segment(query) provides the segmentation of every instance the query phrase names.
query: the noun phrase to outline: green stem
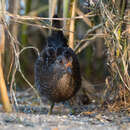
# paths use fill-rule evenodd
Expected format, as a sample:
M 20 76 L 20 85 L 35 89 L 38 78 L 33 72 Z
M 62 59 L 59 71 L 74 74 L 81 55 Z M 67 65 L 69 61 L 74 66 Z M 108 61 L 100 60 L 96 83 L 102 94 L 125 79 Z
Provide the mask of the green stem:
M 21 37 L 22 43 L 24 46 L 27 42 L 27 33 L 26 35 L 27 31 L 27 25 L 23 25 L 22 28 L 22 36 Z M 26 0 L 26 2 L 25 15 L 26 15 L 30 12 L 31 8 L 31 6 L 32 0 Z
M 69 6 L 70 0 L 64 0 L 63 3 L 63 16 L 67 18 L 69 13 Z

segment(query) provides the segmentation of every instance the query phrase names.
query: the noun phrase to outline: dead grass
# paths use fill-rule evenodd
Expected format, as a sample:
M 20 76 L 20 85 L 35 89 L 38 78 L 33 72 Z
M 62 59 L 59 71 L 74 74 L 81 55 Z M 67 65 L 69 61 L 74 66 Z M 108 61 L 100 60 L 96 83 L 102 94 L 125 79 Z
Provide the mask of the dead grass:
M 100 11 L 100 15 L 97 16 L 100 17 L 100 18 L 102 22 L 100 28 L 102 28 L 102 30 L 104 34 L 105 43 L 104 43 L 107 47 L 107 64 L 109 69 L 110 75 L 109 77 L 106 77 L 106 89 L 104 92 L 104 96 L 103 96 L 105 100 L 103 102 L 107 103 L 108 109 L 111 111 L 118 111 L 122 109 L 126 109 L 130 112 L 130 79 L 128 70 L 130 63 L 129 54 L 130 46 L 128 43 L 128 35 L 126 26 L 128 21 L 123 18 L 128 18 L 127 14 L 125 14 L 125 5 L 124 0 L 123 1 L 121 8 L 117 8 L 116 3 L 115 4 L 112 0 L 106 1 L 100 0 L 100 4 L 99 2 L 98 8 Z M 21 69 L 20 67 L 19 56 L 26 48 L 23 48 L 21 51 L 16 49 L 16 44 L 17 44 L 17 46 L 21 47 L 19 42 L 17 38 L 10 33 L 6 22 L 6 18 L 4 17 L 3 16 L 4 25 L 7 32 L 11 39 L 16 43 L 11 45 L 12 46 L 15 57 L 15 61 L 14 66 L 15 66 L 15 70 L 11 70 L 15 73 L 12 76 L 11 84 L 13 84 L 15 80 L 15 75 L 16 71 L 19 71 L 26 82 L 33 88 L 33 87 L 23 74 Z M 12 21 L 17 22 L 21 24 L 25 24 L 37 27 L 41 29 L 46 28 L 60 30 L 64 31 L 62 30 L 64 29 L 57 29 L 49 26 L 45 26 L 36 24 L 34 23 L 39 20 L 51 19 L 53 18 L 44 18 L 29 16 L 25 16 L 15 15 L 8 12 L 4 12 L 5 14 L 6 15 L 10 17 Z M 86 14 L 82 14 L 81 16 L 69 18 L 59 18 L 56 20 L 66 20 L 83 19 L 87 17 L 88 20 L 90 17 L 94 17 L 96 14 L 92 13 L 91 15 Z M 78 48 L 79 51 L 82 47 L 83 49 L 87 46 L 82 45 Z M 95 34 L 92 35 L 94 36 L 89 39 L 89 43 L 91 43 L 91 41 L 94 38 Z M 32 47 L 28 47 L 27 49 L 31 49 L 30 48 L 34 49 L 38 52 L 37 48 Z M 113 98 L 111 99 L 110 100 L 112 94 Z M 79 43 L 82 42 L 83 38 Z M 89 32 L 86 34 L 89 35 Z
M 130 80 L 129 76 L 128 67 L 130 63 L 128 53 L 130 48 L 129 46 L 127 36 L 128 38 L 128 34 L 123 35 L 123 30 L 124 32 L 127 28 L 124 29 L 123 26 L 125 26 L 125 19 L 124 21 L 125 14 L 126 4 L 124 0 L 121 2 L 123 2 L 120 8 L 120 10 L 116 8 L 116 3 L 114 3 L 111 1 L 104 3 L 106 2 L 101 1 L 100 6 L 100 11 L 102 15 L 102 19 L 105 23 L 103 29 L 104 33 L 110 36 L 105 38 L 105 43 L 107 47 L 107 55 L 108 59 L 107 60 L 107 64 L 109 68 L 110 72 L 110 77 L 112 77 L 108 80 L 106 80 L 106 87 L 111 89 L 107 89 L 107 93 L 109 93 L 108 91 L 115 91 L 115 95 L 112 95 L 113 97 L 113 102 L 111 105 L 110 102 L 109 103 L 111 95 L 111 93 L 108 98 L 107 96 L 106 99 L 108 105 L 108 109 L 111 111 L 115 110 L 119 110 L 123 108 L 128 109 L 129 109 L 130 103 L 130 98 L 129 100 L 130 94 Z

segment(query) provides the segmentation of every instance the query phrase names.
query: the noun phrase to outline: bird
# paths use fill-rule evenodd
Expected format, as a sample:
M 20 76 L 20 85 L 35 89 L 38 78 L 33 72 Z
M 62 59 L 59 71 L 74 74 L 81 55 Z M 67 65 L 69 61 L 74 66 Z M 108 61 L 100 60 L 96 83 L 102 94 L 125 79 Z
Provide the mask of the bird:
M 48 114 L 51 114 L 55 103 L 64 102 L 68 100 L 74 96 L 77 93 L 81 86 L 81 80 L 80 67 L 78 59 L 75 53 L 67 44 L 68 41 L 67 40 L 62 31 L 63 30 L 52 30 L 51 34 L 47 39 L 45 49 L 44 47 L 40 54 L 37 58 L 35 62 L 34 72 L 35 74 L 35 84 L 36 88 L 38 91 L 41 98 L 44 97 L 48 99 L 51 103 L 51 106 L 49 111 Z M 53 20 L 52 22 L 52 26 L 56 28 L 61 28 L 61 24 L 59 20 Z M 57 14 L 56 16 L 55 14 L 53 18 L 58 18 Z

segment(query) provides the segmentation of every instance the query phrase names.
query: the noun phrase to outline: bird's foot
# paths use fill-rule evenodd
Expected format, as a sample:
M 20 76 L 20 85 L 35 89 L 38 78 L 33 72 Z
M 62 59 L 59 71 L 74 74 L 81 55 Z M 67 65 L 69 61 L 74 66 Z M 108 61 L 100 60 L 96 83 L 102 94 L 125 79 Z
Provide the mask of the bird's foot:
M 55 103 L 51 102 L 51 106 L 49 110 L 48 115 L 51 115 L 52 114 L 53 106 L 54 108 L 54 104 Z

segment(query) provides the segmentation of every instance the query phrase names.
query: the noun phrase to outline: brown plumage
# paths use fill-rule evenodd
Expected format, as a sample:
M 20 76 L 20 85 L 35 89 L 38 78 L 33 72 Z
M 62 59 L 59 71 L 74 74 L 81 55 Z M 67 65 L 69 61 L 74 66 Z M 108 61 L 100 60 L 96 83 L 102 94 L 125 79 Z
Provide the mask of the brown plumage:
M 52 31 L 52 33 L 50 37 L 48 37 L 47 44 L 45 48 L 42 51 L 40 55 L 37 59 L 35 65 L 35 83 L 41 97 L 43 96 L 45 97 L 52 102 L 52 105 L 50 111 L 51 113 L 54 103 L 57 102 L 65 101 L 67 100 L 74 96 L 75 94 L 79 89 L 81 85 L 81 80 L 79 63 L 77 58 L 75 54 L 72 49 L 68 47 L 66 38 L 64 36 L 62 32 L 63 31 Z M 60 25 L 59 21 L 54 20 L 53 22 L 53 26 L 56 27 L 60 27 Z

